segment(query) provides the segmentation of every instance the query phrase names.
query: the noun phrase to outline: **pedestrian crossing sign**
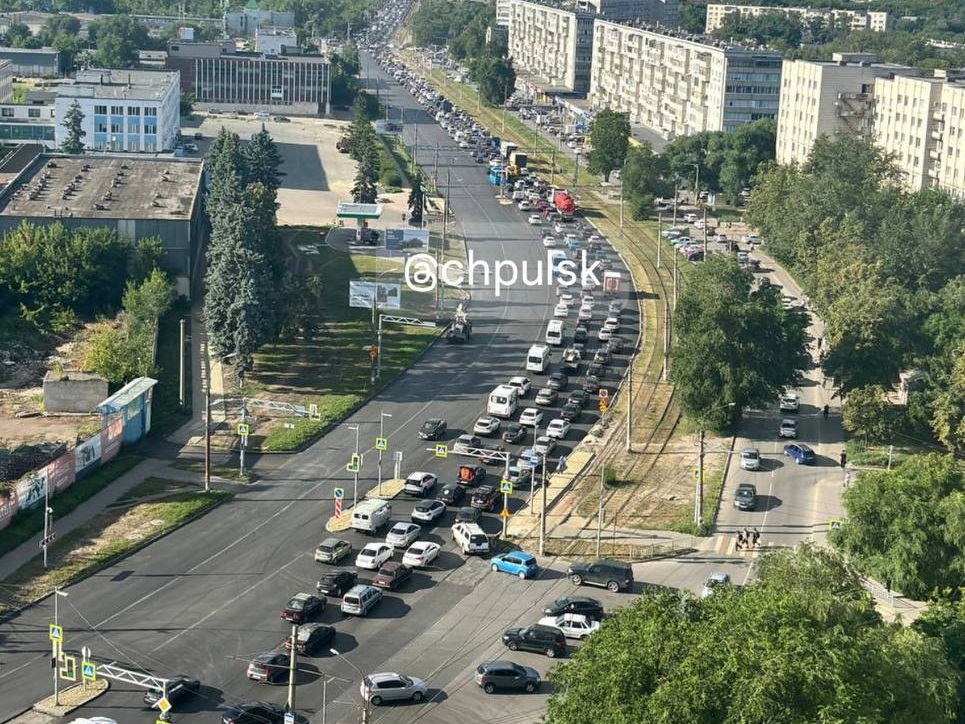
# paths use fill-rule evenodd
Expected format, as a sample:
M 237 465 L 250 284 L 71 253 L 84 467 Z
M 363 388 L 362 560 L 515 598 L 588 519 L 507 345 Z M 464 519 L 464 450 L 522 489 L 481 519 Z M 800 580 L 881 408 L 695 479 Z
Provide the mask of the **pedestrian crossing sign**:
M 445 444 L 436 444 L 435 447 L 435 456 L 443 459 L 447 458 L 448 452 L 448 446 Z
M 82 663 L 81 675 L 83 680 L 88 681 L 96 681 L 96 665 L 92 662 L 86 661 Z
M 63 642 L 63 630 L 62 626 L 54 624 L 49 624 L 49 640 L 52 642 Z
M 382 451 L 387 450 L 387 439 L 383 437 L 377 437 L 375 440 L 375 449 Z
M 246 423 L 239 423 L 237 427 L 237 434 L 241 437 L 245 437 L 249 436 L 250 432 L 250 425 Z
M 508 494 L 512 494 L 513 490 L 513 485 L 511 481 L 507 480 L 501 480 L 499 489 L 501 493 Z
M 840 529 L 843 525 L 843 521 L 840 519 L 829 519 L 829 529 L 836 530 Z

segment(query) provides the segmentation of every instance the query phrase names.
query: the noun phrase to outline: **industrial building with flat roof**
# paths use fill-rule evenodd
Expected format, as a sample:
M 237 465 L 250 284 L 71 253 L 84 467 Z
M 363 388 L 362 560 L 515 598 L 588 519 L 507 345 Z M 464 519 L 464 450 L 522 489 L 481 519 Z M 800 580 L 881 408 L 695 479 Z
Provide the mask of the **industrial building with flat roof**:
M 198 159 L 149 158 L 125 155 L 70 156 L 55 154 L 41 154 L 21 170 L 7 186 L 0 191 L 0 232 L 6 233 L 25 221 L 42 226 L 58 222 L 69 228 L 86 227 L 107 227 L 133 242 L 150 237 L 160 237 L 164 251 L 162 265 L 175 277 L 179 293 L 190 296 L 192 277 L 199 268 L 198 259 L 203 247 L 205 224 L 203 209 L 202 161 Z

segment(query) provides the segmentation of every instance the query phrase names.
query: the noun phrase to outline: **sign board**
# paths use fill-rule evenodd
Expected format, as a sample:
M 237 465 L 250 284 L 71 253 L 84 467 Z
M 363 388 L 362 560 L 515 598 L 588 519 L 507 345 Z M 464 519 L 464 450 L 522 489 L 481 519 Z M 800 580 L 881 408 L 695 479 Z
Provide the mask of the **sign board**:
M 617 294 L 620 292 L 621 282 L 621 274 L 617 271 L 606 271 L 603 276 L 602 285 L 604 294 Z
M 598 391 L 598 395 L 600 399 L 608 399 L 609 395 L 608 390 L 605 388 L 601 387 Z
M 836 530 L 840 529 L 843 525 L 843 521 L 840 519 L 829 519 L 829 528 L 832 530 Z
M 295 724 L 295 717 L 294 713 L 290 712 L 285 712 L 284 717 L 284 724 Z
M 435 456 L 443 459 L 447 458 L 448 452 L 448 446 L 445 444 L 436 444 L 435 447 Z
M 311 403 L 309 406 L 309 417 L 312 419 L 319 419 L 320 417 L 317 403 Z
M 48 628 L 48 634 L 50 642 L 63 642 L 63 627 L 59 625 L 54 624 L 50 624 Z
M 513 485 L 511 481 L 505 480 L 501 480 L 499 488 L 500 492 L 506 494 L 512 494 L 513 490 Z
M 385 231 L 386 247 L 387 250 L 420 252 L 429 250 L 429 230 L 425 229 L 391 228 Z
M 401 309 L 401 285 L 396 283 L 372 282 L 359 280 L 349 281 L 349 307 L 371 309 L 375 306 L 380 309 L 397 310 Z
M 608 404 L 606 398 L 601 398 L 598 406 L 601 413 L 606 411 L 608 408 Z
M 385 136 L 401 136 L 403 131 L 403 123 L 399 120 L 377 120 L 374 122 L 376 135 Z
M 375 449 L 382 451 L 387 450 L 387 439 L 383 437 L 377 437 L 375 440 Z
M 76 656 L 63 655 L 61 659 L 61 664 L 59 672 L 60 678 L 63 680 L 75 682 L 77 681 L 77 663 Z
M 345 494 L 344 488 L 336 487 L 333 492 L 334 498 L 337 499 L 343 499 Z
M 698 468 L 693 468 L 692 472 L 692 476 L 693 480 L 698 481 L 700 480 L 700 469 Z
M 83 680 L 88 681 L 96 681 L 96 666 L 93 662 L 85 661 L 82 664 L 81 675 Z
M 511 516 L 511 515 L 507 508 L 504 507 L 501 511 L 499 515 L 502 518 L 507 518 Z
M 237 427 L 237 434 L 242 437 L 247 437 L 250 433 L 250 425 L 246 423 L 239 423 Z
M 172 708 L 172 704 L 170 702 L 166 697 L 162 696 L 156 703 L 157 708 L 163 713 L 161 714 L 166 714 Z
M 356 454 L 353 454 L 349 463 L 347 464 L 346 469 L 349 472 L 355 473 L 359 472 L 360 466 L 360 456 Z

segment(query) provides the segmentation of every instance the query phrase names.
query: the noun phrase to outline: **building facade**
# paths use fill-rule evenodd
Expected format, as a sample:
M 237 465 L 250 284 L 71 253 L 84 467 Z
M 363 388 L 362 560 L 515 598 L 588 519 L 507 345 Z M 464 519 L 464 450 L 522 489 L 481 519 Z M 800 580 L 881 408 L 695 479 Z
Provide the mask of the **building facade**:
M 865 30 L 875 32 L 884 32 L 894 29 L 894 17 L 887 12 L 837 9 L 822 9 L 726 4 L 707 4 L 705 32 L 709 34 L 719 29 L 727 15 L 756 16 L 772 12 L 780 12 L 790 17 L 795 17 L 804 22 L 815 20 L 821 20 L 828 24 L 844 25 L 855 31 Z
M 283 55 L 289 53 L 297 54 L 299 50 L 296 33 L 292 29 L 258 28 L 255 33 L 255 52 L 271 55 Z
M 268 27 L 291 28 L 295 27 L 295 16 L 293 12 L 284 11 L 262 10 L 255 8 L 248 7 L 236 12 L 228 12 L 224 14 L 224 24 L 227 32 L 249 36 L 253 36 L 258 27 Z
M 876 79 L 902 75 L 911 76 L 920 74 L 915 69 L 903 66 L 878 63 L 874 56 L 863 54 L 835 54 L 832 61 L 785 60 L 783 64 L 778 119 L 776 159 L 779 164 L 805 163 L 817 138 L 823 135 L 846 134 L 870 138 L 873 130 L 875 89 Z
M 41 48 L 35 49 L 0 47 L 0 61 L 8 61 L 10 65 L 10 72 L 13 77 L 21 77 L 48 78 L 62 76 L 66 70 L 63 55 L 54 48 Z
M 55 147 L 56 117 L 53 103 L 31 105 L 25 104 L 13 104 L 5 103 L 0 105 L 0 141 L 7 143 L 37 143 L 49 148 Z
M 679 22 L 679 0 L 575 0 L 576 9 L 588 12 L 592 12 L 607 20 L 639 20 L 668 27 L 676 27 Z
M 527 0 L 511 0 L 508 49 L 519 77 L 517 84 L 525 86 L 532 93 L 585 95 L 589 89 L 594 13 L 565 9 Z
M 692 36 L 680 37 L 659 28 L 640 27 L 598 19 L 595 23 L 589 101 L 594 110 L 608 109 L 628 113 L 631 123 L 648 127 L 665 139 L 708 131 L 730 131 L 748 123 L 777 117 L 781 79 L 781 55 L 776 51 L 751 49 L 709 40 L 691 40 Z
M 218 43 L 172 43 L 168 49 L 167 68 L 180 72 L 182 90 L 193 93 L 198 100 L 197 107 L 204 109 L 229 109 L 258 112 L 269 111 L 315 116 L 330 113 L 330 65 L 327 57 L 302 55 L 269 55 L 235 52 L 230 42 Z
M 84 141 L 87 147 L 96 150 L 143 152 L 160 152 L 174 148 L 180 128 L 180 84 L 178 72 L 138 70 L 95 70 L 79 71 L 73 83 L 58 85 L 55 103 L 56 132 L 55 141 L 59 147 L 67 133 L 63 121 L 69 108 L 77 101 L 83 114 Z

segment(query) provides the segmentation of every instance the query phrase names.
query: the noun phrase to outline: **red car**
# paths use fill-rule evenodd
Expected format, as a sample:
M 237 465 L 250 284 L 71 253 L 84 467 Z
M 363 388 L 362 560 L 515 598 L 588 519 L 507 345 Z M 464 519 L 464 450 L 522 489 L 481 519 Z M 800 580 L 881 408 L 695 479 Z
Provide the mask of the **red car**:
M 286 606 L 280 613 L 280 617 L 297 624 L 300 624 L 308 620 L 322 611 L 326 605 L 326 601 L 314 595 L 306 593 L 299 593 L 292 597 L 288 602 Z
M 399 562 L 391 561 L 384 564 L 372 580 L 372 585 L 390 590 L 394 590 L 411 577 L 412 570 L 407 566 Z

